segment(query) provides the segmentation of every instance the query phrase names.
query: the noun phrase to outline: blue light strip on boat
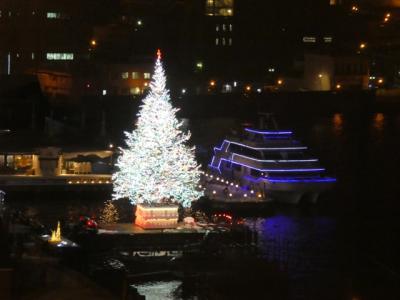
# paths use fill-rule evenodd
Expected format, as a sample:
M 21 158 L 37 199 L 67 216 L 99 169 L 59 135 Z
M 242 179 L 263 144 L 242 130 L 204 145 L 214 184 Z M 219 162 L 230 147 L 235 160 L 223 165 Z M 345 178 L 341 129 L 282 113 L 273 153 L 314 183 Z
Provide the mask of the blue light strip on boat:
M 221 157 L 218 167 L 219 170 L 220 168 L 221 161 L 225 161 L 230 162 L 233 164 L 234 164 L 246 167 L 252 169 L 257 170 L 261 172 L 296 172 L 321 172 L 326 170 L 323 168 L 311 168 L 305 169 L 307 168 L 293 169 L 261 169 L 250 166 L 245 164 L 234 162 L 231 160 L 226 159 Z
M 263 180 L 265 180 L 271 183 L 310 183 L 337 182 L 336 178 L 327 177 L 323 178 L 316 178 L 310 179 L 312 178 L 298 179 L 290 179 L 292 178 L 284 179 L 262 178 L 261 177 L 256 179 L 249 176 L 244 176 L 244 179 L 257 183 Z
M 235 153 L 232 154 L 232 158 L 233 160 L 235 156 L 243 157 L 243 158 L 255 161 L 262 162 L 280 163 L 295 162 L 316 162 L 319 160 L 317 159 L 307 159 L 289 160 L 263 160 L 257 159 L 243 155 Z
M 336 178 L 320 178 L 318 179 L 267 179 L 268 182 L 275 183 L 314 183 L 331 182 L 335 182 L 337 181 Z
M 223 144 L 224 143 L 227 142 L 231 144 L 235 144 L 244 147 L 249 148 L 255 150 L 305 150 L 309 148 L 305 147 L 275 147 L 259 148 L 253 147 L 243 144 L 235 142 L 231 142 L 231 141 L 224 140 Z M 221 147 L 222 149 L 222 145 L 223 145 L 222 143 Z M 229 148 L 228 146 L 227 149 Z M 219 149 L 218 147 L 217 149 Z
M 245 128 L 245 131 L 252 133 L 268 135 L 290 135 L 294 132 L 290 131 L 270 131 L 256 130 L 248 128 Z

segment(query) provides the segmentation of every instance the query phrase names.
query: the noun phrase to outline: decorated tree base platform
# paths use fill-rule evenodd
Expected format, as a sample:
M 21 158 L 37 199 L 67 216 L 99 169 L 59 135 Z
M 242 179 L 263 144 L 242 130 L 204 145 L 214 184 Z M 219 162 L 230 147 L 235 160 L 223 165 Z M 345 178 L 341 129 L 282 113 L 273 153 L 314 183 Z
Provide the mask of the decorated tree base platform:
M 171 204 L 138 204 L 136 207 L 136 211 L 135 215 L 136 217 L 135 221 L 135 225 L 139 226 L 144 229 L 172 229 L 178 227 L 178 210 L 179 206 Z

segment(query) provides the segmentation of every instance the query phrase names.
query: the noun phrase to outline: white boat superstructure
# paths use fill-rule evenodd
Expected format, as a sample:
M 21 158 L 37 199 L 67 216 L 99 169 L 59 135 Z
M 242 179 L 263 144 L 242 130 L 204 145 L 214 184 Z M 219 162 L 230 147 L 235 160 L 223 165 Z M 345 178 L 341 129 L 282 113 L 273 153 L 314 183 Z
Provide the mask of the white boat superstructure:
M 321 167 L 318 159 L 309 156 L 307 147 L 294 139 L 292 131 L 270 130 L 258 130 L 246 128 L 243 138 L 224 139 L 220 147 L 214 147 L 214 155 L 209 166 L 211 172 L 218 176 L 238 182 L 243 189 L 254 190 L 271 199 L 296 203 L 303 199 L 314 203 L 321 192 L 332 187 L 336 179 L 325 175 L 325 168 Z

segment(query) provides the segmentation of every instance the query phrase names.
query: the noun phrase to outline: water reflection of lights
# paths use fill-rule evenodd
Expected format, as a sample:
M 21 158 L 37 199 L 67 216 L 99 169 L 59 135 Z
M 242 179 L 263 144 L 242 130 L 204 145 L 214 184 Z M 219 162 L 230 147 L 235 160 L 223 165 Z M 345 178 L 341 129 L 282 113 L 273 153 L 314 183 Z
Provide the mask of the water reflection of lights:
M 382 130 L 384 126 L 384 124 L 385 118 L 383 113 L 377 113 L 376 115 L 375 113 L 373 124 L 374 128 L 378 130 Z
M 332 259 L 335 255 L 334 249 L 336 224 L 334 220 L 328 217 L 313 217 L 311 218 L 287 216 L 271 216 L 271 217 L 252 219 L 246 219 L 245 224 L 253 230 L 257 231 L 260 251 L 264 257 L 268 260 L 276 262 L 287 270 L 291 276 L 295 276 L 304 271 L 303 268 L 313 266 L 317 268 L 321 264 Z M 314 255 L 318 252 L 318 256 Z
M 343 115 L 339 113 L 335 113 L 333 117 L 333 119 L 334 131 L 338 133 L 342 131 L 343 127 Z

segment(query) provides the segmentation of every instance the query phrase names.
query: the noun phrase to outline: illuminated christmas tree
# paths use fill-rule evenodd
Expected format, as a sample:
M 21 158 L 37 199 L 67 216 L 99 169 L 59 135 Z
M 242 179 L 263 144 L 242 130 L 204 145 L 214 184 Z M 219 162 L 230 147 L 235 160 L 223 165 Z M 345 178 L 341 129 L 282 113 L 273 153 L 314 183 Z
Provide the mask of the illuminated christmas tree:
M 190 147 L 186 144 L 190 138 L 190 133 L 185 133 L 181 130 L 182 124 L 176 117 L 177 109 L 171 106 L 169 92 L 166 88 L 166 79 L 161 60 L 161 54 L 159 50 L 156 62 L 149 93 L 144 99 L 138 115 L 136 129 L 132 132 L 125 132 L 127 148 L 120 148 L 122 153 L 119 157 L 117 163 L 118 170 L 113 176 L 114 188 L 113 199 L 128 198 L 134 204 L 143 203 L 148 204 L 161 203 L 168 199 L 179 202 L 186 207 L 190 206 L 190 202 L 197 199 L 204 194 L 198 188 L 201 172 L 194 156 L 194 147 Z
M 105 205 L 101 213 L 100 218 L 100 223 L 105 224 L 112 224 L 117 223 L 119 219 L 119 215 L 117 210 L 112 201 L 110 200 L 109 200 L 105 202 Z

